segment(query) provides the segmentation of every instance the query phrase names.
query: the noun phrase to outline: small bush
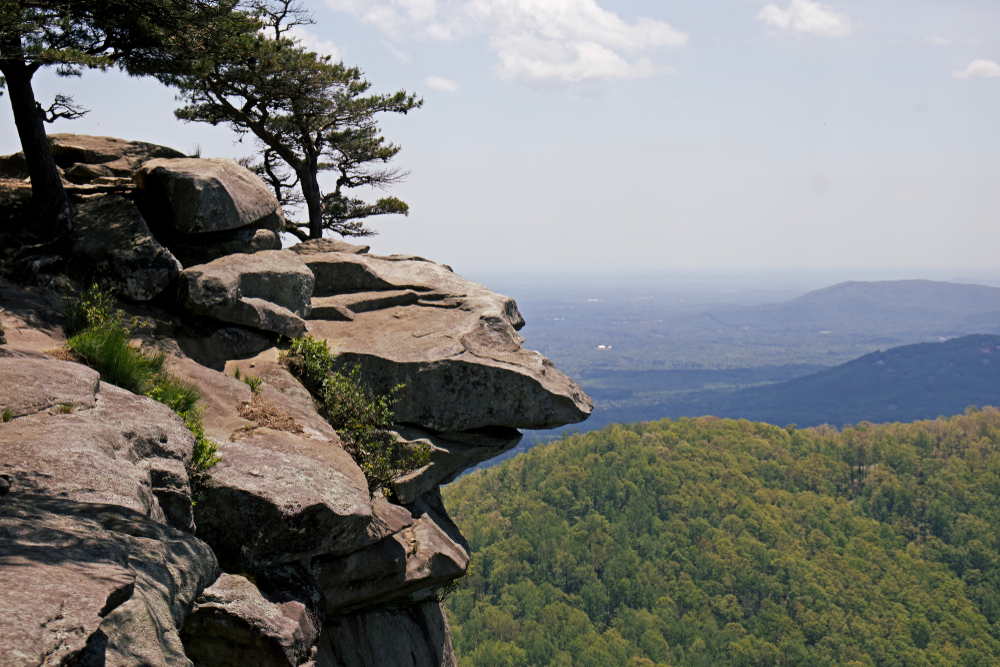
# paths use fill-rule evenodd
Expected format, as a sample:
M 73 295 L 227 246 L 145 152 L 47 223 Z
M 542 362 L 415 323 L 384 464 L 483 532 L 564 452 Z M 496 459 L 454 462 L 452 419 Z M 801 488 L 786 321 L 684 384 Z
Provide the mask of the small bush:
M 146 394 L 146 395 L 165 405 L 178 414 L 190 413 L 201 398 L 201 392 L 192 384 L 183 382 L 166 373 L 162 373 L 155 378 L 152 388 Z
M 104 290 L 96 283 L 89 288 L 84 290 L 80 295 L 67 309 L 66 316 L 66 331 L 69 336 L 73 336 L 91 327 L 100 327 L 107 324 L 116 323 L 120 324 L 124 318 L 123 314 L 115 309 L 116 299 L 113 290 Z
M 13 420 L 14 416 L 13 411 L 9 408 L 5 408 L 2 413 L 2 422 L 6 423 Z
M 195 437 L 195 445 L 189 470 L 197 475 L 212 469 L 221 459 L 217 454 L 217 444 L 206 436 L 200 411 L 192 409 L 183 413 L 179 413 L 185 424 Z
M 310 392 L 320 397 L 323 392 L 323 384 L 327 376 L 335 370 L 334 357 L 329 350 L 326 340 L 315 340 L 310 335 L 292 340 L 289 350 L 283 355 L 282 360 L 290 371 L 299 378 Z
M 254 395 L 259 394 L 262 388 L 263 380 L 259 375 L 254 375 L 243 378 L 244 383 L 248 385 Z
M 387 493 L 392 482 L 429 463 L 429 448 L 425 445 L 410 445 L 400 442 L 390 429 L 394 421 L 393 409 L 396 394 L 404 385 L 397 386 L 388 395 L 375 393 L 360 377 L 360 367 L 356 366 L 346 374 L 335 370 L 335 362 L 325 340 L 317 341 L 308 336 L 293 340 L 290 349 L 283 357 L 284 363 L 322 403 L 326 418 L 341 437 L 345 447 L 365 474 L 371 496 Z

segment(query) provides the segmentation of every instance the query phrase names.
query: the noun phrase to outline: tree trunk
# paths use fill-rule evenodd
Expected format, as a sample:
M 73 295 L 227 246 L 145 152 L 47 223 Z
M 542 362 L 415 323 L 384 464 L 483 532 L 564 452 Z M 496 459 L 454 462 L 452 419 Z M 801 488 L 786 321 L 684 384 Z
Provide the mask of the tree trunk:
M 6 79 L 6 86 L 32 186 L 32 203 L 39 220 L 34 231 L 49 238 L 53 238 L 71 228 L 72 211 L 47 139 L 43 118 L 34 97 L 31 81 L 35 68 L 11 58 L 0 60 L 0 68 Z M 4 44 L 4 52 L 12 53 L 6 49 L 10 44 Z M 17 42 L 15 54 L 20 50 Z
M 307 205 L 309 220 L 309 239 L 316 239 L 321 238 L 323 229 L 322 210 L 322 198 L 318 183 L 317 174 L 318 170 L 311 167 L 308 162 L 304 162 L 301 169 L 298 173 L 302 193 Z

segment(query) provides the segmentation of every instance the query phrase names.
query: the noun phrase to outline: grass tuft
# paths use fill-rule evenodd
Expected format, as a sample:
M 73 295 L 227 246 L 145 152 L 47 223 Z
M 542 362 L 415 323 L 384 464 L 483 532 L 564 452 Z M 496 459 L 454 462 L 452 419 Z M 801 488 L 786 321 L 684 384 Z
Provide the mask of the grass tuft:
M 244 383 L 248 385 L 254 395 L 259 394 L 262 388 L 263 380 L 260 376 L 256 375 L 251 375 L 243 378 Z
M 77 359 L 98 371 L 103 381 L 151 398 L 165 405 L 178 414 L 195 437 L 195 444 L 189 473 L 204 473 L 218 463 L 217 446 L 205 433 L 201 412 L 197 406 L 202 394 L 193 384 L 181 381 L 165 370 L 166 352 L 147 353 L 131 345 L 131 335 L 134 323 L 126 323 L 122 313 L 114 309 L 115 300 L 112 291 L 103 291 L 95 285 L 82 293 L 79 300 L 67 309 L 67 329 L 75 332 L 67 342 L 68 351 Z

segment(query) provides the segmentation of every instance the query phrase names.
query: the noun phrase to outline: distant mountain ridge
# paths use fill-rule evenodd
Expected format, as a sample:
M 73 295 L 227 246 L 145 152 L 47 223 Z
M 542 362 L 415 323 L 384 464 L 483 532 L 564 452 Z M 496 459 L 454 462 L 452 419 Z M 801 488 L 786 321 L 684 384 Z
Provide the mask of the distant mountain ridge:
M 1000 333 L 1000 288 L 978 285 L 919 280 L 847 282 L 811 292 L 786 302 L 727 310 L 711 311 L 707 314 L 718 322 L 733 326 L 768 331 L 805 332 L 883 332 L 889 335 L 922 333 L 945 335 L 977 332 Z
M 726 394 L 703 394 L 699 399 L 691 400 L 683 410 L 685 416 L 710 415 L 764 421 L 778 424 L 795 423 L 802 427 L 828 423 L 837 426 L 862 422 L 905 422 L 959 414 L 969 405 L 1000 405 L 1000 335 L 973 334 L 939 343 L 920 343 L 872 353 L 836 367 L 776 384 L 750 388 Z M 669 406 L 670 417 L 678 416 L 678 406 Z

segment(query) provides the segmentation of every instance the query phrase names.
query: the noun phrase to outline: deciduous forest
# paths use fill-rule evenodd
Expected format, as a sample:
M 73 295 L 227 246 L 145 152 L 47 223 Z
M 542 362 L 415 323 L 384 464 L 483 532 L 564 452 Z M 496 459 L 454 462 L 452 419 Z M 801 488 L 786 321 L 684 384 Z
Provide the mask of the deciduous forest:
M 446 506 L 472 547 L 473 566 L 446 604 L 461 667 L 669 665 L 912 667 L 935 665 L 988 666 L 1000 661 L 1000 502 L 1000 410 L 969 408 L 964 415 L 917 423 L 805 429 L 707 417 L 610 426 L 600 431 L 571 435 L 490 469 L 469 475 L 443 490 Z

